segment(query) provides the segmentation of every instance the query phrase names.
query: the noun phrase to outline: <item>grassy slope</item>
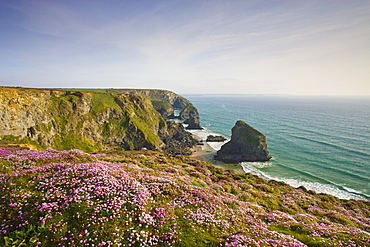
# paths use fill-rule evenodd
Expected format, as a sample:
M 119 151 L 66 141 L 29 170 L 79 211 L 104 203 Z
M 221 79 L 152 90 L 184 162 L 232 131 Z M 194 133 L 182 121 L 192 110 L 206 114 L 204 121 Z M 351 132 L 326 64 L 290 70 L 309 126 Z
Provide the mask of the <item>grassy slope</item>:
M 75 148 L 83 150 L 87 152 L 98 152 L 101 148 L 101 144 L 85 137 L 85 135 L 80 131 L 85 121 L 99 118 L 99 114 L 103 114 L 108 108 L 122 112 L 120 119 L 109 119 L 106 123 L 99 126 L 101 134 L 104 138 L 110 135 L 120 135 L 127 132 L 127 136 L 137 134 L 137 140 L 142 140 L 143 143 L 148 143 L 149 147 L 157 147 L 161 142 L 154 128 L 164 121 L 154 109 L 149 101 L 141 98 L 137 103 L 139 96 L 125 95 L 119 96 L 103 92 L 99 89 L 93 90 L 80 90 L 81 91 L 89 91 L 92 97 L 91 104 L 91 109 L 89 113 L 81 116 L 73 107 L 73 105 L 81 105 L 82 100 L 80 96 L 72 94 L 64 94 L 60 96 L 50 98 L 51 106 L 44 111 L 52 120 L 52 122 L 46 123 L 41 123 L 33 127 L 37 131 L 49 133 L 53 124 L 58 133 L 51 138 L 45 135 L 40 134 L 39 139 L 48 139 L 51 146 L 59 150 L 63 150 Z M 4 143 L 9 142 L 31 144 L 41 149 L 49 146 L 44 146 L 28 137 L 22 138 L 11 136 L 5 136 L 0 142 Z M 131 136 L 127 139 L 128 145 L 133 149 L 137 149 L 135 139 Z M 135 133 L 126 131 L 129 127 L 137 129 Z M 121 107 L 116 101 L 124 102 Z M 33 90 L 38 91 L 35 89 L 26 89 Z
M 63 151 L 47 150 L 41 151 L 19 150 L 0 150 L 0 222 L 0 246 L 7 242 L 18 246 L 22 240 L 28 246 L 53 246 L 58 244 L 68 246 L 80 246 L 84 245 L 107 246 L 115 244 L 125 246 L 298 246 L 370 246 L 370 202 L 348 200 L 341 200 L 332 196 L 323 194 L 316 195 L 303 189 L 295 189 L 281 182 L 268 181 L 249 174 L 238 175 L 215 166 L 182 156 L 176 157 L 153 151 L 132 151 L 95 155 L 87 154 L 77 150 Z
M 61 89 L 59 90 L 68 91 L 76 91 L 97 93 L 109 93 L 114 95 L 129 94 L 136 94 L 140 95 L 144 94 L 148 94 L 148 98 L 153 102 L 155 101 L 160 102 L 169 102 L 165 99 L 167 98 L 166 94 L 172 94 L 176 95 L 176 94 L 172 92 L 167 90 L 153 89 Z M 181 99 L 185 102 L 186 106 L 187 105 L 191 103 L 185 98 L 179 95 L 176 96 Z

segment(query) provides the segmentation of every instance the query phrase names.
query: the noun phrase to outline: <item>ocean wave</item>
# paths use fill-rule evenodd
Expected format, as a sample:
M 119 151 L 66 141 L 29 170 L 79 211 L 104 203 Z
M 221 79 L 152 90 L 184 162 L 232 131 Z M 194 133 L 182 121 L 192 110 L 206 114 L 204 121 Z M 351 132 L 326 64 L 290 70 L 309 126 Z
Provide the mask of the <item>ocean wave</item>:
M 242 162 L 240 164 L 245 172 L 247 173 L 251 173 L 269 180 L 273 180 L 274 178 L 266 174 L 259 170 L 259 169 L 266 168 L 272 165 L 272 162 Z
M 361 192 L 350 188 L 344 187 L 346 186 L 341 186 L 342 188 L 348 192 L 357 194 L 361 194 Z
M 353 189 L 338 185 L 333 184 L 329 181 L 317 177 L 312 174 L 308 173 L 303 174 L 307 177 L 311 177 L 317 180 L 322 180 L 322 182 L 313 182 L 303 181 L 298 179 L 286 178 L 271 176 L 259 170 L 273 166 L 274 158 L 268 162 L 242 162 L 241 165 L 243 169 L 246 173 L 251 173 L 259 176 L 264 178 L 268 180 L 273 180 L 282 181 L 294 187 L 298 187 L 303 186 L 309 190 L 312 190 L 318 193 L 324 193 L 332 195 L 342 199 L 368 200 L 370 197 L 365 196 L 360 192 Z M 206 141 L 208 135 L 220 135 L 206 128 L 202 130 L 187 130 L 191 133 L 196 136 L 199 140 Z M 211 148 L 217 151 L 221 148 L 221 146 L 228 141 L 222 142 L 207 142 Z M 296 172 L 302 173 L 302 170 L 297 170 L 291 167 L 286 167 L 292 170 L 296 170 Z
M 292 171 L 298 174 L 301 174 L 306 177 L 312 178 L 315 180 L 321 179 L 325 183 L 330 181 L 323 179 L 327 176 L 317 175 L 320 174 L 335 174 L 336 177 L 340 177 L 344 176 L 353 180 L 360 181 L 368 181 L 369 179 L 366 173 L 363 173 L 363 169 L 364 165 L 358 165 L 358 167 L 351 162 L 351 168 L 345 167 L 340 166 L 333 156 L 331 159 L 326 159 L 325 162 L 319 162 L 311 157 L 299 154 L 295 154 L 298 159 L 297 164 L 293 166 L 285 162 L 280 162 L 278 158 L 271 160 L 277 162 L 273 164 L 288 171 Z
M 370 196 L 364 195 L 360 192 L 353 189 L 349 188 L 339 185 L 331 184 L 327 184 L 316 182 L 302 181 L 297 179 L 278 177 L 271 176 L 259 170 L 260 169 L 268 167 L 272 165 L 271 162 L 242 162 L 241 165 L 243 169 L 246 173 L 251 173 L 257 175 L 266 179 L 271 180 L 281 181 L 286 183 L 296 188 L 303 186 L 308 190 L 312 190 L 318 193 L 323 193 L 332 195 L 342 199 L 369 200 Z
M 205 142 L 208 136 L 211 135 L 220 135 L 218 134 L 213 132 L 206 128 L 202 129 L 204 130 L 187 130 L 191 133 L 196 136 L 197 136 L 198 140 Z M 226 141 L 222 142 L 207 142 L 210 147 L 216 151 L 220 150 L 222 146 L 223 145 L 230 140 L 228 138 Z
M 369 101 L 361 99 L 325 98 L 279 97 L 263 96 L 255 98 L 247 95 L 239 97 L 208 96 L 194 97 L 192 101 L 200 111 L 202 125 L 210 129 L 209 133 L 220 133 L 229 138 L 230 129 L 236 119 L 243 119 L 267 136 L 267 141 L 270 152 L 273 157 L 271 167 L 262 167 L 267 164 L 254 164 L 244 165 L 244 170 L 269 179 L 284 180 L 298 186 L 304 186 L 316 191 L 335 195 L 341 198 L 370 199 L 369 178 L 370 134 L 368 130 L 369 114 Z M 227 108 L 219 107 L 223 103 Z
M 356 154 L 367 158 L 370 156 L 366 153 L 349 147 L 341 146 L 338 144 L 332 143 L 325 141 L 319 140 L 315 140 L 315 139 L 297 135 L 293 134 L 290 135 L 290 136 L 297 139 L 309 141 L 320 145 L 324 145 L 332 148 L 337 149 L 341 151 L 344 151 Z
M 331 184 L 325 184 L 314 182 L 302 181 L 294 179 L 285 179 L 283 178 L 278 180 L 289 184 L 294 187 L 298 187 L 303 186 L 307 189 L 312 190 L 318 193 L 323 193 L 332 195 L 337 197 L 341 199 L 345 199 L 350 200 L 348 199 L 363 200 L 368 200 L 370 197 L 368 196 L 363 196 L 362 193 L 352 189 L 346 188 L 343 187 L 343 186 Z

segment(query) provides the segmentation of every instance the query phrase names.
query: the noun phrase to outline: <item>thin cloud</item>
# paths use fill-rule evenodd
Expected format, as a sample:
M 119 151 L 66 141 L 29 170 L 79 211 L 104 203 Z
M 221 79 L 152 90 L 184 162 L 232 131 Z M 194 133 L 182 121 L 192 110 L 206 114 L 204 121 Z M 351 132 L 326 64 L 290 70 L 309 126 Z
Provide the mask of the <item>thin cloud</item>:
M 30 1 L 9 1 L 0 3 L 6 14 L 1 17 L 4 21 L 0 27 L 3 34 L 11 39 L 0 38 L 0 58 L 2 67 L 0 81 L 9 82 L 30 81 L 30 87 L 36 80 L 60 83 L 66 86 L 76 84 L 87 85 L 89 81 L 95 86 L 104 81 L 107 87 L 121 85 L 141 85 L 145 87 L 166 87 L 175 91 L 191 89 L 180 85 L 184 82 L 205 90 L 210 81 L 217 82 L 217 89 L 221 92 L 230 88 L 230 84 L 259 91 L 263 88 L 271 89 L 273 94 L 279 88 L 287 93 L 304 93 L 311 92 L 320 93 L 320 83 L 329 81 L 332 86 L 338 85 L 337 92 L 358 93 L 358 90 L 350 89 L 341 80 L 356 79 L 363 93 L 370 93 L 366 83 L 370 84 L 367 78 L 365 65 L 370 63 L 368 43 L 370 43 L 369 17 L 370 3 L 366 1 L 349 2 L 345 1 L 285 1 L 281 2 L 267 1 L 254 2 L 250 1 L 121 1 L 109 0 L 103 3 L 99 1 L 53 1 L 34 0 Z M 316 88 L 306 88 L 306 83 L 311 84 Z M 336 85 L 330 80 L 339 80 Z M 338 73 L 334 68 L 342 68 Z

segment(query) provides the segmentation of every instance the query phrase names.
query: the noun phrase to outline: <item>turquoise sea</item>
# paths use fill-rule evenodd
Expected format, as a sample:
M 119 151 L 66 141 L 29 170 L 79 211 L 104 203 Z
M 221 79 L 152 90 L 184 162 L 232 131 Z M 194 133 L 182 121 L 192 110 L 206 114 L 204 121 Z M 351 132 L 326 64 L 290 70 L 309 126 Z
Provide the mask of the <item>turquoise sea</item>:
M 284 181 L 295 187 L 303 186 L 314 191 L 331 194 L 343 199 L 359 199 L 370 200 L 370 96 L 312 96 L 236 95 L 183 95 L 196 106 L 200 114 L 202 126 L 206 128 L 201 135 L 218 134 L 231 138 L 231 129 L 237 120 L 241 119 L 267 136 L 268 149 L 273 158 L 268 162 L 245 162 L 241 164 L 246 172 L 252 172 L 269 179 Z

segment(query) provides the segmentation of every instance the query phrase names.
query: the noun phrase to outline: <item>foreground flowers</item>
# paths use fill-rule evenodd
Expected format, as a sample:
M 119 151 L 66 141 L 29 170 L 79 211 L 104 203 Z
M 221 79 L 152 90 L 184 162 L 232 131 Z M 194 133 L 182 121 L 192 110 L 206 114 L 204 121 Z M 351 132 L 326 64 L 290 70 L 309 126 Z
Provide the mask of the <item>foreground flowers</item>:
M 368 202 L 340 200 L 328 195 L 313 195 L 302 189 L 295 189 L 285 184 L 274 181 L 267 181 L 249 174 L 238 175 L 186 157 L 175 157 L 152 151 L 124 152 L 120 154 L 105 154 L 89 155 L 78 150 L 60 151 L 49 149 L 43 151 L 27 150 L 0 150 L 0 245 L 53 246 L 370 246 L 370 206 Z

